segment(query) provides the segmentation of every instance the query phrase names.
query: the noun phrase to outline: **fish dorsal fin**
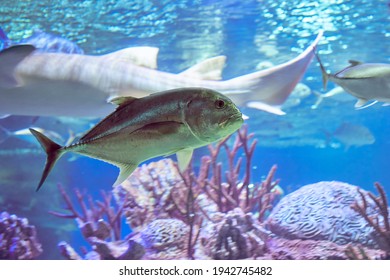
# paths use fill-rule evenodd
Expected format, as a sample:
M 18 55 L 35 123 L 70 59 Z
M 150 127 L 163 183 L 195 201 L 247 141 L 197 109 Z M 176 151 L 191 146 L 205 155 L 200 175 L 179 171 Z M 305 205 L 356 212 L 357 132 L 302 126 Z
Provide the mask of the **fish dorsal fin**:
M 265 103 L 256 101 L 251 101 L 246 104 L 247 107 L 255 109 L 264 111 L 270 113 L 278 115 L 285 115 L 286 113 L 280 109 L 280 106 L 275 106 L 269 105 Z
M 193 149 L 183 149 L 179 151 L 176 154 L 178 162 L 179 169 L 181 172 L 185 170 L 188 166 L 188 165 L 191 160 L 193 152 Z
M 222 78 L 222 71 L 225 65 L 226 60 L 226 56 L 218 56 L 216 57 L 210 58 L 203 61 L 199 63 L 180 73 L 178 74 L 180 75 L 198 79 L 203 80 L 221 80 Z
M 104 55 L 104 57 L 113 59 L 118 60 L 128 61 L 139 66 L 141 66 L 153 69 L 157 69 L 157 58 L 159 49 L 154 47 L 133 47 L 131 48 L 127 48 L 108 54 Z
M 129 177 L 137 167 L 139 165 L 137 164 L 114 164 L 119 167 L 120 171 L 118 176 L 115 182 L 114 181 L 113 187 L 115 187 L 119 185 Z
M 0 52 L 0 88 L 11 88 L 15 87 L 20 86 L 20 81 L 18 81 L 14 74 L 14 71 L 17 65 L 34 51 L 37 49 L 31 45 L 16 45 L 4 50 Z
M 362 62 L 354 60 L 349 60 L 348 62 L 352 65 L 350 66 L 354 66 L 358 65 L 363 64 Z
M 108 102 L 121 107 L 121 106 L 125 106 L 129 104 L 138 99 L 138 98 L 133 97 L 129 96 L 114 96 L 116 97 L 111 97 L 107 99 L 107 103 Z

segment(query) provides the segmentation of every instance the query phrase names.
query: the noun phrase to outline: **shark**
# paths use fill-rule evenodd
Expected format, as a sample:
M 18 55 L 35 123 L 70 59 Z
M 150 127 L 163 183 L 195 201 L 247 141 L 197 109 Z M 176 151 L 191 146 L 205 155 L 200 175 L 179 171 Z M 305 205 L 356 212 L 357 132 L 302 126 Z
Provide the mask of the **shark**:
M 13 46 L 0 52 L 0 115 L 60 116 L 77 117 L 103 117 L 114 111 L 115 107 L 110 101 L 116 98 L 130 96 L 136 98 L 142 98 L 156 92 L 178 88 L 191 87 L 199 87 L 213 89 L 227 96 L 238 106 L 246 106 L 279 115 L 285 114 L 281 107 L 303 76 L 314 56 L 314 51 L 324 32 L 320 31 L 316 38 L 301 54 L 287 62 L 269 68 L 226 80 L 222 80 L 222 72 L 226 62 L 226 57 L 221 55 L 204 60 L 180 73 L 171 73 L 157 70 L 157 64 L 158 48 L 148 46 L 127 48 L 103 55 L 94 55 L 38 52 L 30 45 L 21 45 Z

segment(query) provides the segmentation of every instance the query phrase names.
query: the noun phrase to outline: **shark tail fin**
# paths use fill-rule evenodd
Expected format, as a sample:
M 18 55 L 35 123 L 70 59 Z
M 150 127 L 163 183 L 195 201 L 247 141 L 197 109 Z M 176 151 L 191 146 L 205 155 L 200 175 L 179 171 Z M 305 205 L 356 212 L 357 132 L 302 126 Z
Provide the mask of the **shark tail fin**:
M 325 67 L 323 65 L 317 52 L 316 51 L 314 52 L 321 69 L 323 85 L 324 90 L 326 90 L 327 86 L 328 78 L 328 73 L 326 71 Z
M 42 147 L 45 151 L 47 155 L 47 157 L 45 165 L 40 181 L 36 190 L 37 191 L 41 188 L 44 182 L 57 161 L 65 152 L 64 148 L 47 137 L 41 133 L 34 129 L 30 128 L 30 132 L 34 135 L 41 145 Z

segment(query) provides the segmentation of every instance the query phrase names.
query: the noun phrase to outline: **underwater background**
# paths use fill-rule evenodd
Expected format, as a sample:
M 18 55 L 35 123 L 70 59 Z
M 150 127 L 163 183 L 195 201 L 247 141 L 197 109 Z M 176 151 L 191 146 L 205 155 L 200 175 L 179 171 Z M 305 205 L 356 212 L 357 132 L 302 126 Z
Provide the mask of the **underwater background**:
M 228 56 L 223 78 L 228 79 L 259 70 L 262 63 L 267 62 L 277 65 L 296 57 L 313 41 L 321 29 L 325 33 L 318 46 L 318 51 L 327 69 L 334 73 L 348 66 L 348 60 L 382 63 L 390 63 L 390 5 L 388 1 L 282 1 L 278 0 L 260 1 L 124 1 L 0 1 L 0 26 L 11 40 L 17 42 L 29 37 L 36 30 L 58 35 L 75 43 L 87 54 L 98 55 L 133 46 L 153 46 L 159 48 L 158 69 L 165 72 L 178 73 L 204 59 L 220 55 Z M 250 118 L 245 121 L 249 133 L 254 133 L 257 144 L 252 160 L 251 181 L 258 182 L 263 180 L 272 166 L 277 165 L 276 175 L 284 196 L 297 190 L 303 186 L 321 181 L 341 181 L 375 193 L 374 182 L 381 182 L 386 193 L 390 193 L 389 151 L 390 147 L 389 107 L 377 104 L 362 110 L 354 110 L 355 98 L 345 93 L 325 99 L 316 108 L 312 108 L 318 98 L 314 92 L 324 93 L 320 68 L 314 59 L 301 82 L 309 88 L 310 94 L 295 93 L 284 106 L 285 116 L 278 116 L 248 108 L 240 108 Z M 61 210 L 64 203 L 56 185 L 60 184 L 71 196 L 73 188 L 77 188 L 97 199 L 101 199 L 101 191 L 110 192 L 117 173 L 117 167 L 92 159 L 68 155 L 58 162 L 42 191 L 35 192 L 46 156 L 36 142 L 11 137 L 0 144 L 0 210 L 25 218 L 36 227 L 38 240 L 42 243 L 43 251 L 37 259 L 63 259 L 57 246 L 60 241 L 66 241 L 76 249 L 87 245 L 73 219 L 61 219 L 47 212 Z M 0 120 L 0 126 L 12 132 L 35 125 L 58 133 L 66 140 L 70 130 L 78 134 L 91 128 L 98 120 L 74 118 L 25 117 L 11 116 Z M 206 147 L 195 151 L 193 164 L 196 169 L 203 155 L 209 153 Z M 122 219 L 122 236 L 131 232 Z M 375 138 L 375 143 L 367 139 L 366 130 Z M 328 91 L 336 86 L 329 82 Z

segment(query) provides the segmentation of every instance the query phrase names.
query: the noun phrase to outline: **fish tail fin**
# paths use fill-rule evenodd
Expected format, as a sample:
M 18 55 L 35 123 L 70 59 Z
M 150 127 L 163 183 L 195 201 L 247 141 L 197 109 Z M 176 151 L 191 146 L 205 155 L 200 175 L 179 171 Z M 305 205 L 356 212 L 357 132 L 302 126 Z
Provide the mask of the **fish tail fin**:
M 39 183 L 37 188 L 36 191 L 38 191 L 42 186 L 47 177 L 57 161 L 65 152 L 64 148 L 47 137 L 41 133 L 36 130 L 29 128 L 30 132 L 34 135 L 41 145 L 42 147 L 45 151 L 47 155 L 45 166 Z
M 316 97 L 317 98 L 315 103 L 311 106 L 311 110 L 312 108 L 313 110 L 318 108 L 318 107 L 325 97 L 324 95 L 317 91 L 313 90 L 313 93 Z
M 328 73 L 326 71 L 325 67 L 324 67 L 320 58 L 316 50 L 314 53 L 316 57 L 321 69 L 322 77 L 323 87 L 325 91 L 327 87 L 328 77 Z

